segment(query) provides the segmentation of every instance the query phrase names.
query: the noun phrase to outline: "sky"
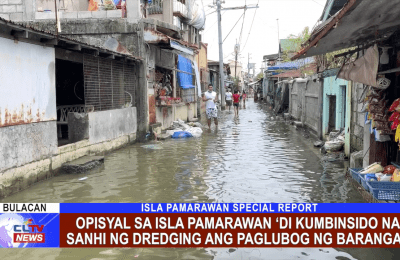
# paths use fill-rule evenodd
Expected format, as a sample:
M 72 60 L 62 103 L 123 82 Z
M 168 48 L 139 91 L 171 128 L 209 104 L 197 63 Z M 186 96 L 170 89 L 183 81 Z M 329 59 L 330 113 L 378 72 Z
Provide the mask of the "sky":
M 226 39 L 223 44 L 223 50 L 224 62 L 228 62 L 230 59 L 234 60 L 234 47 L 237 41 L 239 42 L 241 34 L 240 49 L 241 53 L 239 59 L 242 63 L 243 67 L 247 69 L 248 57 L 250 52 L 250 63 L 256 63 L 256 74 L 261 70 L 263 55 L 278 53 L 278 23 L 277 19 L 279 19 L 279 39 L 285 39 L 291 34 L 297 35 L 307 26 L 313 28 L 322 14 L 323 9 L 327 0 L 225 0 L 225 4 L 222 4 L 222 8 L 244 6 L 245 4 L 255 6 L 258 2 L 259 8 L 255 9 L 247 9 L 243 24 L 243 16 L 234 28 L 235 24 L 243 13 L 243 10 L 222 10 L 222 39 Z M 218 28 L 216 8 L 212 8 L 213 0 L 202 0 L 206 14 L 206 23 L 205 28 L 202 34 L 202 41 L 208 44 L 208 60 L 219 60 L 218 35 Z

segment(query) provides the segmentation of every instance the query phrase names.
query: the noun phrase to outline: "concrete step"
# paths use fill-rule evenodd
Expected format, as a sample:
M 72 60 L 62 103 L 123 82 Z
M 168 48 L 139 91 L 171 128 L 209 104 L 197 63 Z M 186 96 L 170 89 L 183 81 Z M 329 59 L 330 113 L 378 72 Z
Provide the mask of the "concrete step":
M 90 170 L 104 163 L 104 156 L 85 156 L 79 159 L 63 164 L 62 169 L 64 172 L 69 173 L 82 173 Z

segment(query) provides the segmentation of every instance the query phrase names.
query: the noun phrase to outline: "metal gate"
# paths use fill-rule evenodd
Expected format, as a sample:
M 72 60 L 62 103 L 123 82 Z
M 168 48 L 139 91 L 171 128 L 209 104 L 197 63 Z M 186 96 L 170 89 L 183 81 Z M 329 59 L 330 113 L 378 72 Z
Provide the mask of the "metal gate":
M 118 109 L 126 107 L 130 105 L 134 107 L 136 105 L 135 101 L 137 77 L 135 73 L 135 69 L 133 65 L 129 65 L 121 61 L 102 58 L 89 55 L 84 55 L 83 69 L 84 71 L 85 99 L 85 104 L 94 108 L 94 111 L 101 111 L 113 109 Z

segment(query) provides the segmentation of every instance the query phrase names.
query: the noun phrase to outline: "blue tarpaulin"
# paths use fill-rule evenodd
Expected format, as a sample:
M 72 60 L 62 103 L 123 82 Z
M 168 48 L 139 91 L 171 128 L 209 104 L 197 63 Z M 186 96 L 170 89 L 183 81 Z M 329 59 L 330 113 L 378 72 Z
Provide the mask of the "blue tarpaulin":
M 184 131 L 177 131 L 179 132 L 175 132 L 172 136 L 172 138 L 176 139 L 179 138 L 184 138 L 193 137 L 193 136 L 190 132 Z
M 294 70 L 298 69 L 303 66 L 309 64 L 313 62 L 315 60 L 311 57 L 309 58 L 307 58 L 292 62 L 287 62 L 275 65 L 275 66 L 268 67 L 267 70 Z
M 178 55 L 178 62 L 177 69 L 184 72 L 177 72 L 178 79 L 179 83 L 179 86 L 184 89 L 196 88 L 193 84 L 193 77 L 192 72 L 193 74 L 192 64 L 190 60 L 180 55 Z M 186 72 L 188 73 L 183 73 Z

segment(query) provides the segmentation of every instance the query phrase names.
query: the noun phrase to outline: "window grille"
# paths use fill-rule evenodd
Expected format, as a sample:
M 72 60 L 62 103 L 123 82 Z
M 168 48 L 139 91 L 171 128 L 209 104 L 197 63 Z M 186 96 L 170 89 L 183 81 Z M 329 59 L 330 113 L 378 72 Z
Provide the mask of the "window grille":
M 135 100 L 136 88 L 136 82 L 137 78 L 135 73 L 135 69 L 133 65 L 129 65 L 121 61 L 114 60 L 91 56 L 92 55 L 84 55 L 84 73 L 85 95 L 85 104 L 94 107 L 94 111 L 101 111 L 113 109 L 117 109 L 125 107 L 129 104 L 136 106 Z
M 192 89 L 182 89 L 182 95 L 181 97 L 183 102 L 186 103 L 190 103 L 195 101 L 195 88 L 190 88 Z

